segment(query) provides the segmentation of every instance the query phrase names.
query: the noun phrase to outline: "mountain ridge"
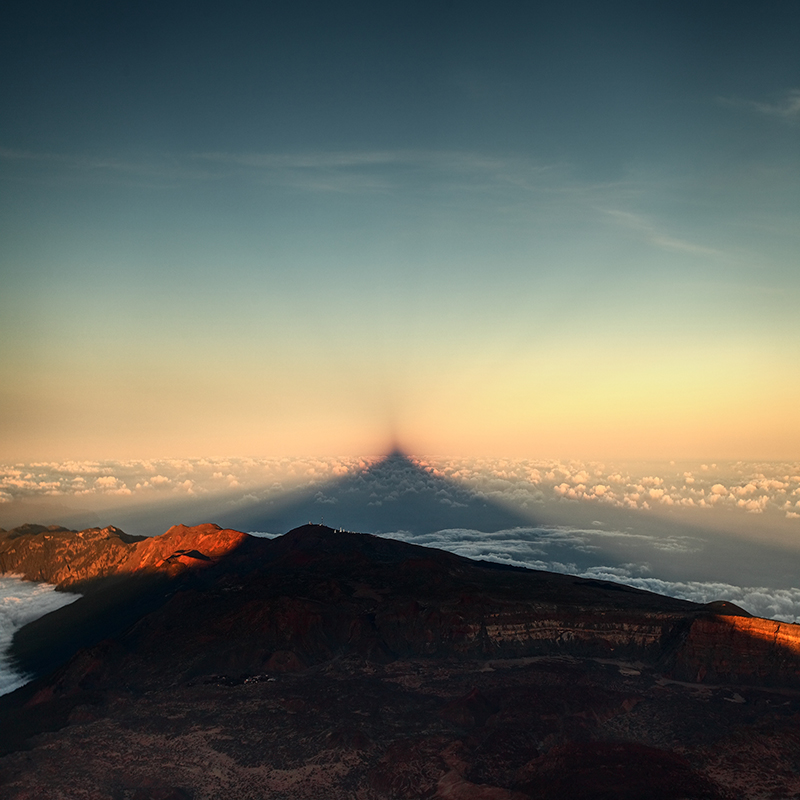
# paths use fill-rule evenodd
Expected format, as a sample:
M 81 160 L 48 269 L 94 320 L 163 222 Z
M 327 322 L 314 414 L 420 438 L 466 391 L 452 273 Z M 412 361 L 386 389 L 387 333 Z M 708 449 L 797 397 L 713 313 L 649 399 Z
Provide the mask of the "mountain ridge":
M 25 652 L 25 641 L 46 640 L 48 627 L 59 626 L 58 620 L 77 620 L 85 613 L 82 628 L 91 629 L 100 603 L 106 618 L 115 605 L 129 604 L 131 593 L 155 599 L 142 606 L 142 615 L 153 613 L 177 593 L 196 593 L 194 616 L 202 608 L 207 620 L 222 612 L 212 604 L 249 591 L 257 603 L 273 602 L 276 597 L 298 597 L 325 610 L 318 624 L 325 626 L 344 614 L 354 626 L 370 621 L 377 648 L 399 655 L 441 654 L 474 657 L 502 654 L 520 656 L 556 652 L 584 654 L 623 650 L 633 657 L 668 660 L 675 676 L 800 686 L 800 668 L 792 654 L 800 647 L 800 626 L 757 618 L 722 600 L 704 606 L 613 583 L 475 561 L 454 554 L 367 534 L 339 531 L 320 525 L 304 525 L 274 539 L 262 539 L 209 523 L 197 526 L 174 525 L 160 536 L 126 542 L 124 533 L 113 527 L 75 532 L 51 528 L 7 533 L 0 543 L 3 570 L 35 578 L 46 575 L 61 589 L 79 589 L 89 595 L 18 632 L 13 653 L 22 664 L 40 674 L 53 660 L 38 663 Z M 328 631 L 325 635 L 337 644 L 320 649 L 308 639 L 300 646 L 308 652 L 294 657 L 301 664 L 353 644 Z M 101 624 L 94 639 L 116 632 Z M 417 637 L 422 629 L 435 638 L 426 643 Z M 326 583 L 339 585 L 334 594 L 320 589 Z M 363 585 L 360 596 L 347 587 L 354 582 Z M 261 643 L 280 649 L 278 638 Z M 125 624 L 135 622 L 136 612 L 127 613 Z M 681 648 L 667 648 L 666 642 L 681 641 Z

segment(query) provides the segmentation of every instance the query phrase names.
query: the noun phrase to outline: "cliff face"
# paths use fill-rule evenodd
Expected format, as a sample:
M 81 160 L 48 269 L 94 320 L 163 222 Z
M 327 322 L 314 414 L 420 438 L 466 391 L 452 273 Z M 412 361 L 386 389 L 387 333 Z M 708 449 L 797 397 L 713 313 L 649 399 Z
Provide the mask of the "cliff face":
M 0 572 L 18 574 L 29 580 L 48 582 L 65 589 L 88 581 L 146 570 L 160 570 L 167 574 L 176 574 L 184 569 L 207 566 L 240 545 L 247 535 L 240 532 L 227 530 L 211 524 L 190 528 L 180 525 L 174 526 L 161 536 L 152 538 L 130 536 L 114 526 L 75 531 L 55 526 L 46 527 L 31 525 L 0 533 Z
M 687 635 L 676 652 L 672 674 L 680 679 L 701 683 L 730 683 L 734 682 L 775 686 L 800 686 L 800 626 L 752 617 L 709 615 L 702 615 L 693 620 Z
M 181 525 L 173 526 L 162 536 L 143 539 L 135 544 L 128 558 L 121 566 L 120 570 L 124 572 L 133 572 L 151 569 L 165 569 L 171 572 L 180 572 L 182 567 L 191 568 L 210 566 L 242 545 L 249 537 L 245 533 L 221 528 L 213 523 L 191 527 Z

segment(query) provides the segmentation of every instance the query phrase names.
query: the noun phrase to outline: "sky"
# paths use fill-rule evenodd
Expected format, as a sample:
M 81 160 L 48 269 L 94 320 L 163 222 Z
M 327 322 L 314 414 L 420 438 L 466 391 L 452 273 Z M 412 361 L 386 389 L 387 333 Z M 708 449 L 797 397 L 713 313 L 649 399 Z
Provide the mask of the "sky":
M 412 453 L 524 458 L 796 459 L 800 457 L 800 55 L 800 6 L 795 2 L 495 2 L 355 3 L 11 2 L 0 10 L 0 463 L 43 460 L 361 455 L 384 452 L 396 441 Z

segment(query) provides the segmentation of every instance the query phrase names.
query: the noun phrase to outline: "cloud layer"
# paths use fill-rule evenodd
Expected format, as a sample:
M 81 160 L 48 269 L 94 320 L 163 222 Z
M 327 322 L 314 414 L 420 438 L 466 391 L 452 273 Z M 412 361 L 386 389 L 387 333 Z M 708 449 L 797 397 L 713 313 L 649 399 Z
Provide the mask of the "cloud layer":
M 722 509 L 751 514 L 777 513 L 790 519 L 800 518 L 800 463 L 776 463 L 736 462 L 732 464 L 665 464 L 639 469 L 593 462 L 545 460 L 423 458 L 418 463 L 436 476 L 449 479 L 488 499 L 528 508 L 547 501 L 574 502 L 648 511 L 669 508 Z M 93 497 L 114 496 L 144 499 L 163 494 L 202 495 L 233 489 L 279 492 L 299 486 L 309 486 L 366 469 L 379 458 L 287 458 L 275 459 L 229 458 L 44 462 L 0 466 L 0 503 L 26 497 Z M 391 486 L 380 483 L 375 475 L 366 476 L 380 495 L 375 501 L 385 502 L 392 492 L 419 489 L 420 474 L 408 473 L 413 485 L 403 487 L 394 476 Z M 442 496 L 442 501 L 457 502 L 459 498 Z
M 723 465 L 702 463 L 678 465 L 674 463 L 653 466 L 648 470 L 594 463 L 552 461 L 466 460 L 430 461 L 443 476 L 464 481 L 475 490 L 495 499 L 512 499 L 527 504 L 555 499 L 641 510 L 654 510 L 675 507 L 699 509 L 728 509 L 755 514 L 767 511 L 793 518 L 800 512 L 800 463 L 751 463 L 739 462 Z

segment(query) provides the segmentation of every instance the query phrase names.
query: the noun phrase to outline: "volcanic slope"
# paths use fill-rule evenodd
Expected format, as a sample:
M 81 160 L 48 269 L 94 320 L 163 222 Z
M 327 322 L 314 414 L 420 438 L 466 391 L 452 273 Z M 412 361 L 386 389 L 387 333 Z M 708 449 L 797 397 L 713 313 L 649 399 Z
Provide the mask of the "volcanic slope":
M 2 797 L 77 796 L 78 787 L 93 797 L 469 798 L 588 797 L 733 797 L 789 796 L 800 791 L 800 693 L 800 627 L 751 617 L 727 603 L 700 606 L 614 584 L 485 563 L 378 537 L 307 525 L 271 541 L 250 537 L 203 526 L 174 529 L 148 544 L 159 558 L 139 559 L 139 570 L 118 570 L 115 590 L 148 576 L 151 601 L 116 630 L 96 625 L 95 591 L 89 582 L 85 597 L 21 630 L 14 647 L 22 664 L 42 663 L 52 631 L 75 625 L 94 630 L 95 644 L 76 653 L 63 667 L 0 701 L 6 755 L 0 762 Z M 193 556 L 187 565 L 167 552 L 176 541 Z

